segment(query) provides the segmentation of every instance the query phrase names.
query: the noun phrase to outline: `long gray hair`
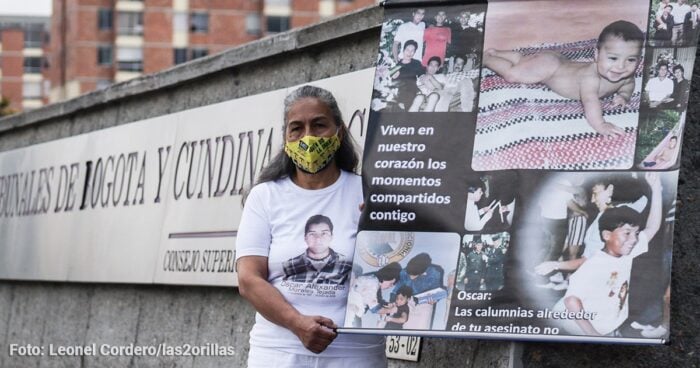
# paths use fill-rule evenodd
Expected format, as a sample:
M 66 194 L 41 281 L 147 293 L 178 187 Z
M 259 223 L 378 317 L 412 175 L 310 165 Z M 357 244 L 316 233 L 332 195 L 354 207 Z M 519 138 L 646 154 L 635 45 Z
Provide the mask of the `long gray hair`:
M 332 93 L 324 89 L 314 86 L 306 85 L 297 89 L 287 96 L 284 101 L 284 111 L 282 135 L 284 143 L 284 136 L 286 132 L 287 118 L 292 106 L 299 100 L 306 98 L 315 98 L 327 105 L 331 111 L 334 120 L 336 125 L 343 133 L 339 148 L 334 157 L 337 166 L 342 170 L 351 172 L 355 172 L 359 163 L 359 158 L 355 150 L 354 142 L 344 123 L 339 107 Z M 297 168 L 282 148 L 266 167 L 261 172 L 256 183 L 257 184 L 293 176 Z

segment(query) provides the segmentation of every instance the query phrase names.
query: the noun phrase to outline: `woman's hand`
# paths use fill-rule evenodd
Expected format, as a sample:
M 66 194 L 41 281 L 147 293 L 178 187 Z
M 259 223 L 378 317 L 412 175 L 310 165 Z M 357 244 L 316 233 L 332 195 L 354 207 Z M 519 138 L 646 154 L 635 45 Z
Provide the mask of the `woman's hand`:
M 307 349 L 317 354 L 325 350 L 330 343 L 336 338 L 337 334 L 333 329 L 337 327 L 330 319 L 320 316 L 313 316 L 299 315 L 292 329 L 292 331 L 300 340 Z
M 323 352 L 338 334 L 332 330 L 336 327 L 331 319 L 319 316 L 307 316 L 299 313 L 293 306 L 288 303 L 277 289 L 268 282 L 268 270 L 267 257 L 259 256 L 246 256 L 237 260 L 237 269 L 239 285 L 239 293 L 251 303 L 259 313 L 263 315 L 267 320 L 285 328 L 295 334 L 306 348 L 315 353 Z

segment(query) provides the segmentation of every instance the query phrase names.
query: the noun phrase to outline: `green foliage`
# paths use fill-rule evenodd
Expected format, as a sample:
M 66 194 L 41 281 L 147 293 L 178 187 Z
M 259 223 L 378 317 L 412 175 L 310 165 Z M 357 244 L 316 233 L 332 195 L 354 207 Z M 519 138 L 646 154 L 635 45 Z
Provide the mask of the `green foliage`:
M 649 23 L 649 28 L 647 36 L 647 39 L 654 39 L 654 36 L 656 32 L 656 22 L 655 24 L 657 14 L 656 13 L 660 3 L 661 3 L 661 0 L 652 0 L 651 2 L 651 6 L 649 14 L 649 18 L 648 25 Z
M 11 108 L 9 99 L 3 96 L 2 96 L 0 100 L 0 117 L 8 116 L 17 113 L 17 111 Z
M 394 37 L 397 29 L 404 21 L 400 19 L 387 20 L 383 25 L 379 48 L 381 50 L 388 51 L 386 52 L 391 53 L 393 42 Z

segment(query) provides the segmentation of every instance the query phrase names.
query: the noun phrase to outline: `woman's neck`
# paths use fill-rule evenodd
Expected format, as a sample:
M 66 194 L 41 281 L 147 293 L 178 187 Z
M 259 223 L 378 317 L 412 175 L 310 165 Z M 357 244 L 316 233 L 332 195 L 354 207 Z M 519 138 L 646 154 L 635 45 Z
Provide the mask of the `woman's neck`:
M 337 181 L 341 173 L 334 160 L 325 168 L 318 172 L 313 174 L 305 172 L 297 168 L 295 173 L 291 180 L 298 186 L 305 189 L 312 189 L 310 190 L 326 188 Z

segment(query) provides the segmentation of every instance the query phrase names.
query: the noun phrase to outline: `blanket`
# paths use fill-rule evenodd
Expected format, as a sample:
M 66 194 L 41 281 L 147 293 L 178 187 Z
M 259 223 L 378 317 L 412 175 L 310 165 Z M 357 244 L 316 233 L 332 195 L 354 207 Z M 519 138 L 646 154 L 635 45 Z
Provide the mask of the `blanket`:
M 594 131 L 586 121 L 581 102 L 562 97 L 542 84 L 524 84 L 510 83 L 487 68 L 483 68 L 480 88 L 479 103 L 472 162 L 472 168 L 477 171 L 513 169 L 586 170 L 630 169 L 633 165 L 641 90 L 643 61 L 635 72 L 635 89 L 628 106 L 612 108 L 612 95 L 602 100 L 604 120 L 624 129 L 624 135 L 613 138 L 605 137 Z M 530 54 L 545 50 L 557 51 L 571 60 L 583 62 L 592 62 L 597 40 L 588 40 L 565 44 L 549 44 L 516 50 L 524 54 Z

